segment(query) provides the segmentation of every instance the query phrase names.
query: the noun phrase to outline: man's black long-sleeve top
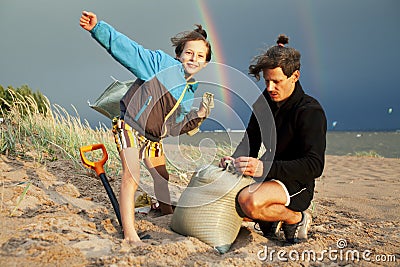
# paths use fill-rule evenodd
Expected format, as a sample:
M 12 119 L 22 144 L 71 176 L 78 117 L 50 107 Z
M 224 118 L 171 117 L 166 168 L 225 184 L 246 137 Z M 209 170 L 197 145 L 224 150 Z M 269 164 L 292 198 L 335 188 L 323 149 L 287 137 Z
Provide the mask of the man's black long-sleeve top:
M 305 186 L 313 188 L 315 184 L 314 179 L 320 176 L 323 173 L 326 144 L 326 134 L 327 126 L 326 117 L 323 109 L 317 100 L 306 94 L 304 92 L 299 82 L 296 83 L 295 89 L 290 97 L 282 103 L 278 103 L 271 100 L 266 89 L 253 105 L 253 111 L 245 135 L 232 156 L 236 158 L 240 156 L 248 156 L 257 158 L 262 141 L 267 150 L 260 158 L 264 165 L 264 170 L 263 177 L 265 180 L 276 179 L 283 182 L 291 180 L 295 180 Z M 272 118 L 268 119 L 268 115 L 272 113 Z

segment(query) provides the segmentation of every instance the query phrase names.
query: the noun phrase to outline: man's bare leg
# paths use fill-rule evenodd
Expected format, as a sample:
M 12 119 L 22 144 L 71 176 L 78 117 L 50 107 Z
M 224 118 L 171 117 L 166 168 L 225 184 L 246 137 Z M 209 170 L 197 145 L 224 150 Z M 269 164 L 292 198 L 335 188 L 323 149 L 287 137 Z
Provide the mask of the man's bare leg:
M 248 217 L 257 220 L 274 222 L 275 221 L 282 221 L 288 224 L 293 224 L 301 221 L 302 216 L 301 212 L 297 212 L 289 209 L 285 206 L 287 199 L 286 193 L 280 184 L 274 181 L 269 181 L 261 183 L 253 184 L 240 192 L 238 200 L 243 211 Z

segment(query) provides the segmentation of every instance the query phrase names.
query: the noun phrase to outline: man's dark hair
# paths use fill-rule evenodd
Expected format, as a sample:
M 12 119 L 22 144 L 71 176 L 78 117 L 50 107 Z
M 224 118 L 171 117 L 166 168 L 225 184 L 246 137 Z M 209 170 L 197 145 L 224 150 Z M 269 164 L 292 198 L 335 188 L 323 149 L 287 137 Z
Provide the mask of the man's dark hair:
M 253 60 L 254 64 L 249 65 L 249 74 L 253 76 L 258 80 L 260 79 L 260 72 L 264 69 L 274 69 L 280 66 L 284 74 L 288 77 L 292 75 L 295 70 L 300 70 L 300 59 L 301 55 L 296 49 L 289 47 L 284 47 L 288 42 L 289 38 L 285 35 L 282 34 L 278 36 L 277 45 L 271 47 L 264 53 L 255 57 Z

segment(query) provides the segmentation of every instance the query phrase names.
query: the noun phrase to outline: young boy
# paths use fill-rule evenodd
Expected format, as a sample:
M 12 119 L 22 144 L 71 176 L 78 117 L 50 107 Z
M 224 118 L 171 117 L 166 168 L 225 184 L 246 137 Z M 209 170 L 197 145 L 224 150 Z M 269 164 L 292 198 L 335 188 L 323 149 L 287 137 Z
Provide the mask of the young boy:
M 80 26 L 91 33 L 92 37 L 109 52 L 111 56 L 133 73 L 138 79 L 121 100 L 121 117 L 113 119 L 113 132 L 121 159 L 123 171 L 119 197 L 124 240 L 140 245 L 141 241 L 134 227 L 134 195 L 138 187 L 140 176 L 140 160 L 143 160 L 154 180 L 154 190 L 157 198 L 160 202 L 160 207 L 163 214 L 169 214 L 173 212 L 170 202 L 170 196 L 168 186 L 169 175 L 166 168 L 166 161 L 163 150 L 162 138 L 171 135 L 175 136 L 196 129 L 209 114 L 210 106 L 203 100 L 198 111 L 191 109 L 197 85 L 193 78 L 195 74 L 205 67 L 211 58 L 211 46 L 207 39 L 206 31 L 199 24 L 195 30 L 181 33 L 171 38 L 175 51 L 176 56 L 172 57 L 160 50 L 153 51 L 147 49 L 116 30 L 104 21 L 98 21 L 96 15 L 91 12 L 83 11 L 80 20 Z

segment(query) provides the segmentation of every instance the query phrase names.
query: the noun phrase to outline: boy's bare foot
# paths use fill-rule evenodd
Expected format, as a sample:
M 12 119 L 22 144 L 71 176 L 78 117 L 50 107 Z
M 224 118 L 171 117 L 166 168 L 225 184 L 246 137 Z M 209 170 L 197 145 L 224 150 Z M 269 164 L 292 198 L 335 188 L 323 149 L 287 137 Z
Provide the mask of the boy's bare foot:
M 145 243 L 139 239 L 140 240 L 134 240 L 126 238 L 123 241 L 123 243 L 129 244 L 130 246 L 134 245 L 132 246 L 143 246 L 147 244 Z
M 164 215 L 172 214 L 173 213 L 173 209 L 171 205 L 160 202 L 159 205 L 160 211 L 161 209 L 161 214 Z
M 128 242 L 129 243 L 141 242 L 141 240 L 139 236 L 135 230 L 133 229 L 134 230 L 130 230 L 124 231 L 124 241 Z

